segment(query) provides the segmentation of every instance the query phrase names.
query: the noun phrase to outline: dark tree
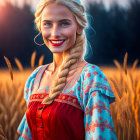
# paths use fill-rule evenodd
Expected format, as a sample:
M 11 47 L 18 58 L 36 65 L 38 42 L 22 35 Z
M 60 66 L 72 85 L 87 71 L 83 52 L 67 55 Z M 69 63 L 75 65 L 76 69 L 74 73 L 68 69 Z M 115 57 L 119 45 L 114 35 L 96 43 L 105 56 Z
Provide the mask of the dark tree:
M 140 21 L 140 0 L 130 0 L 130 4 L 129 8 L 121 8 L 117 3 L 113 3 L 108 11 L 102 2 L 100 3 L 90 3 L 87 11 L 89 14 L 88 19 L 90 20 L 90 24 L 89 29 L 84 30 L 88 36 L 88 40 L 91 47 L 87 48 L 88 52 L 93 52 L 93 54 L 91 53 L 86 56 L 86 61 L 96 64 L 100 64 L 104 65 L 109 64 L 113 64 L 113 59 L 116 59 L 123 63 L 123 58 L 126 51 L 128 52 L 129 56 L 128 62 L 132 63 L 136 58 L 140 58 L 139 51 L 140 53 L 140 38 L 139 40 L 140 32 L 140 27 L 139 29 Z M 38 46 L 33 42 L 35 35 L 39 32 L 35 30 L 34 20 L 34 16 L 29 6 L 25 4 L 22 9 L 12 5 L 8 1 L 5 7 L 0 7 L 0 66 L 4 66 L 5 62 L 3 58 L 4 55 L 8 57 L 14 65 L 14 57 L 18 57 L 24 66 L 30 66 L 30 58 L 33 51 L 37 50 L 37 60 L 43 54 L 45 54 L 45 59 L 44 63 L 50 63 L 52 60 L 52 55 L 48 48 L 45 45 L 41 47 Z M 41 35 L 37 40 L 40 44 L 43 42 Z
M 4 7 L 0 7 L 2 12 L 1 14 L 0 21 L 0 59 L 2 66 L 5 66 L 5 62 L 4 61 L 3 56 L 7 56 L 10 60 L 12 62 L 13 66 L 15 66 L 14 59 L 16 57 L 21 61 L 24 66 L 29 66 L 30 64 L 30 58 L 33 51 L 37 50 L 37 60 L 43 52 L 44 54 L 44 48 L 46 52 L 47 51 L 46 47 L 39 48 L 34 42 L 34 38 L 37 33 L 37 32 L 35 29 L 34 20 L 34 16 L 29 5 L 24 5 L 24 7 L 23 8 L 19 8 L 9 3 L 7 3 Z M 49 62 L 51 57 L 49 52 L 48 58 L 48 62 L 47 63 Z M 2 20 L 2 13 L 4 14 Z

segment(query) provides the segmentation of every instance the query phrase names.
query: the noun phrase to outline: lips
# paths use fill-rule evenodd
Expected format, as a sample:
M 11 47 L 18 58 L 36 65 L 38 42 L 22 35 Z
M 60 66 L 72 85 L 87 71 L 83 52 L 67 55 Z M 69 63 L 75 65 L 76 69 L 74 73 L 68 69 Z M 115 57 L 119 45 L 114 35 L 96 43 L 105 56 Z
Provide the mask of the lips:
M 49 40 L 53 47 L 54 46 L 61 46 L 64 42 L 66 40 Z

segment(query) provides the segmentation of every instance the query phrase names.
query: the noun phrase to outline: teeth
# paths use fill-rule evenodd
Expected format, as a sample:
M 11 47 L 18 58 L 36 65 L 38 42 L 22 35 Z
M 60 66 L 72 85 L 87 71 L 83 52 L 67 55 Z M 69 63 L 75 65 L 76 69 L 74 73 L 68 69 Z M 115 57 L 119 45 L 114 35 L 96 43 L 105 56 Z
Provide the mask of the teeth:
M 64 42 L 62 41 L 51 41 L 52 43 L 57 44 Z

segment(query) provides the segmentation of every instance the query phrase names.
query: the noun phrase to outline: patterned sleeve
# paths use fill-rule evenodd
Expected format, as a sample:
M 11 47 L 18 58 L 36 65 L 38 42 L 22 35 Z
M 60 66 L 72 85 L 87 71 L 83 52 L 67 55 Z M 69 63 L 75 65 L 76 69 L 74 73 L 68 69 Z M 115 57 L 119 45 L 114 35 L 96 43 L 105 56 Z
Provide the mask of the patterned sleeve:
M 90 64 L 89 64 L 85 69 L 80 79 L 79 84 L 77 89 L 80 90 L 78 99 L 81 106 L 84 111 L 84 116 L 85 136 L 85 140 L 117 140 L 117 137 L 116 137 L 113 123 L 111 115 L 110 110 L 109 104 L 115 101 L 115 97 L 107 80 L 104 74 L 96 65 Z
M 18 140 L 31 140 L 32 138 L 31 139 L 31 135 L 27 122 L 26 117 L 26 113 L 25 113 L 18 127 L 17 132 L 20 136 Z M 42 66 L 41 66 L 37 68 L 36 68 L 28 78 L 25 84 L 24 91 L 24 97 L 26 101 L 27 106 L 28 104 L 29 98 L 32 93 L 33 84 L 35 79 L 35 77 L 37 73 L 40 69 Z

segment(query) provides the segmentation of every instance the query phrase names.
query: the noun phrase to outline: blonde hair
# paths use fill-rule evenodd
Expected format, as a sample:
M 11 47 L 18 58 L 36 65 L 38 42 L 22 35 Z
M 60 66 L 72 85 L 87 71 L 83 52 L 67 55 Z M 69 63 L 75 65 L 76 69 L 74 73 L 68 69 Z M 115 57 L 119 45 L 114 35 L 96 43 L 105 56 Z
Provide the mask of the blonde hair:
M 68 50 L 67 51 L 68 55 L 64 60 L 58 72 L 58 74 L 56 78 L 52 84 L 51 88 L 50 89 L 49 97 L 43 98 L 45 99 L 41 102 L 44 104 L 51 104 L 53 101 L 59 94 L 63 89 L 65 86 L 67 78 L 67 76 L 70 70 L 70 67 L 78 61 L 76 60 L 83 58 L 85 53 L 85 48 L 86 37 L 83 31 L 81 34 L 77 34 L 76 39 L 75 45 Z M 45 6 L 51 3 L 56 3 L 64 5 L 67 7 L 68 7 L 75 17 L 77 22 L 80 27 L 84 29 L 86 27 L 87 23 L 86 15 L 84 7 L 77 2 L 76 1 L 78 0 L 40 0 L 40 1 L 37 7 L 35 15 L 35 21 L 37 29 L 41 32 L 41 19 L 42 11 L 44 10 Z

